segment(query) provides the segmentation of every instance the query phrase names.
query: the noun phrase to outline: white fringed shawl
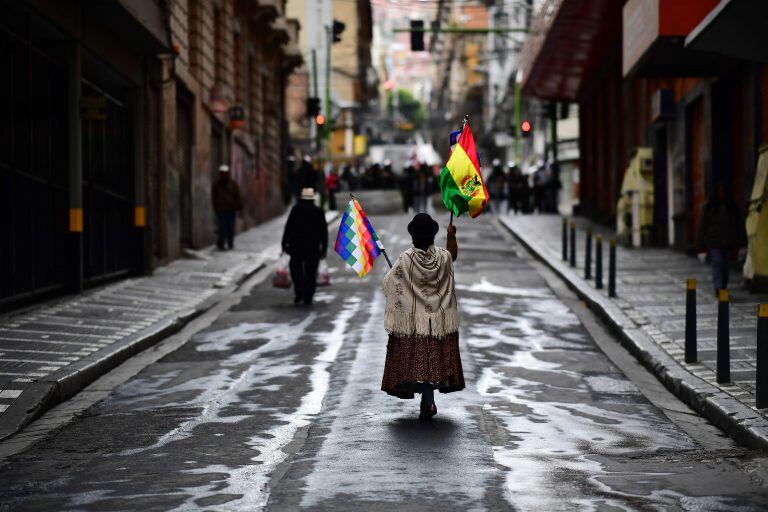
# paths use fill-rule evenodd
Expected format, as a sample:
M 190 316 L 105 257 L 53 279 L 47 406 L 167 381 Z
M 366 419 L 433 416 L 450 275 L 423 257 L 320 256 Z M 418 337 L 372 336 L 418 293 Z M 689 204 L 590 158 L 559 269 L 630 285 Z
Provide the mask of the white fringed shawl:
M 458 331 L 458 313 L 454 285 L 454 274 L 451 254 L 448 250 L 432 245 L 426 251 L 412 247 L 400 255 L 384 279 L 383 286 L 386 301 L 385 314 L 385 330 L 392 334 L 444 336 Z

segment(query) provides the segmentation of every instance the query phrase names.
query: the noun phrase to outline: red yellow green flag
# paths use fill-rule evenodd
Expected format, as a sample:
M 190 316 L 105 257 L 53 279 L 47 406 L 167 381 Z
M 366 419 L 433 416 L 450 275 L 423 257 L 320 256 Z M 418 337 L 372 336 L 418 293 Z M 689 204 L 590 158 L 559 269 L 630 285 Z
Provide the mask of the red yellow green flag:
M 445 206 L 457 216 L 467 212 L 473 218 L 478 216 L 486 206 L 489 195 L 482 178 L 476 145 L 468 123 L 465 123 L 457 142 L 445 167 L 441 172 L 439 179 L 441 194 Z

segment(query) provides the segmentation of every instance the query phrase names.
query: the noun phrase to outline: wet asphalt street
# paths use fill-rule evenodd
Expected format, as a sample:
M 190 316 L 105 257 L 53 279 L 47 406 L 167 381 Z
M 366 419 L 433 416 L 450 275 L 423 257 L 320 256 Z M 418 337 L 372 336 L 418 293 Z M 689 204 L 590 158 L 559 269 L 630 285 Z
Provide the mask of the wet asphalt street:
M 738 447 L 659 389 L 561 286 L 488 216 L 458 222 L 459 256 L 456 273 L 461 319 L 461 340 L 467 390 L 446 395 L 435 394 L 439 413 L 431 423 L 418 421 L 418 400 L 398 400 L 379 391 L 387 338 L 383 328 L 383 296 L 379 286 L 387 265 L 382 257 L 371 274 L 361 280 L 329 252 L 333 285 L 319 290 L 313 308 L 293 307 L 291 293 L 273 288 L 267 278 L 187 341 L 115 388 L 109 396 L 28 450 L 11 457 L 0 470 L 0 510 L 366 510 L 763 510 L 768 508 L 765 461 Z M 381 217 L 371 219 L 393 257 L 407 246 L 406 217 Z M 598 346 L 612 346 L 614 363 Z M 636 374 L 632 382 L 619 367 Z

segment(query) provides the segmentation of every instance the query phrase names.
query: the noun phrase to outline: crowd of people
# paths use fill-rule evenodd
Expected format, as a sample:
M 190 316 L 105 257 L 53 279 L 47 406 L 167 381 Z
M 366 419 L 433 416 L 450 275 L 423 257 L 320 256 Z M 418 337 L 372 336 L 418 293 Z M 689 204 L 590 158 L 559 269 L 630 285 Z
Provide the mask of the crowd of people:
M 426 163 L 413 161 L 407 163 L 401 172 L 395 172 L 390 160 L 365 166 L 346 163 L 336 167 L 330 166 L 326 169 L 318 168 L 307 155 L 291 174 L 293 195 L 297 197 L 303 188 L 313 188 L 319 195 L 322 204 L 333 210 L 337 208 L 334 194 L 347 191 L 396 189 L 400 191 L 404 212 L 426 212 L 430 197 L 439 192 L 439 169 Z M 489 171 L 485 171 L 485 182 L 491 198 L 488 210 L 497 215 L 511 212 L 523 214 L 536 212 L 547 213 L 557 211 L 557 196 L 560 185 L 555 166 L 541 165 L 534 173 L 525 173 L 511 161 L 505 166 L 495 158 Z
M 553 166 L 542 165 L 534 172 L 529 174 L 523 173 L 521 169 L 512 162 L 508 162 L 505 169 L 499 160 L 495 159 L 492 163 L 491 171 L 485 178 L 486 185 L 491 199 L 490 204 L 491 211 L 496 214 L 505 214 L 511 211 L 523 214 L 536 212 L 543 213 L 552 213 L 557 212 L 557 196 L 560 185 L 556 170 Z
M 353 192 L 361 190 L 399 190 L 402 197 L 404 210 L 425 211 L 429 196 L 438 191 L 438 180 L 433 168 L 423 163 L 409 163 L 399 175 L 394 170 L 390 160 L 365 166 L 345 163 L 336 168 L 331 166 L 327 169 L 319 169 L 308 155 L 301 162 L 297 168 L 291 172 L 291 188 L 295 197 L 305 188 L 312 188 L 318 193 L 322 203 L 332 210 L 337 208 L 335 196 L 339 192 Z

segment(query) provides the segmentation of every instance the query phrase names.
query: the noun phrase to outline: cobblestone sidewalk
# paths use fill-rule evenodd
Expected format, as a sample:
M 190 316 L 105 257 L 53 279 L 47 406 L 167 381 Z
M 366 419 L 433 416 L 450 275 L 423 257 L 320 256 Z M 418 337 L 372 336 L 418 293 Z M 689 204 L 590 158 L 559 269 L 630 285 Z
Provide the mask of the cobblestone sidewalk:
M 285 219 L 284 215 L 238 235 L 232 251 L 218 251 L 211 247 L 198 251 L 189 251 L 187 256 L 158 269 L 151 276 L 124 280 L 18 312 L 0 316 L 0 439 L 13 433 L 47 407 L 48 400 L 60 401 L 137 351 L 178 329 L 197 314 L 209 308 L 228 291 L 265 265 L 278 259 L 280 254 L 280 239 Z M 334 212 L 327 215 L 329 221 L 338 215 Z
M 694 375 L 719 388 L 764 417 L 767 412 L 754 409 L 757 304 L 768 302 L 768 295 L 752 294 L 740 288 L 740 275 L 732 272 L 730 287 L 731 384 L 720 385 L 715 382 L 717 305 L 712 289 L 710 267 L 687 255 L 667 248 L 649 248 L 635 249 L 617 246 L 617 297 L 611 301 L 634 323 L 634 327 L 641 329 L 672 357 Z M 545 261 L 562 261 L 561 230 L 561 217 L 553 215 L 520 215 L 501 218 L 502 222 L 519 237 L 532 241 L 529 245 Z M 698 350 L 699 364 L 684 364 L 685 288 L 687 278 L 696 278 L 698 285 L 697 300 Z M 584 280 L 585 229 L 590 226 L 596 234 L 603 234 L 604 293 L 607 298 L 608 257 L 608 239 L 613 233 L 603 227 L 594 225 L 585 219 L 577 218 L 577 264 L 574 273 L 579 276 L 574 280 L 578 286 L 594 289 L 594 266 L 591 280 Z M 592 264 L 595 260 L 593 251 Z

